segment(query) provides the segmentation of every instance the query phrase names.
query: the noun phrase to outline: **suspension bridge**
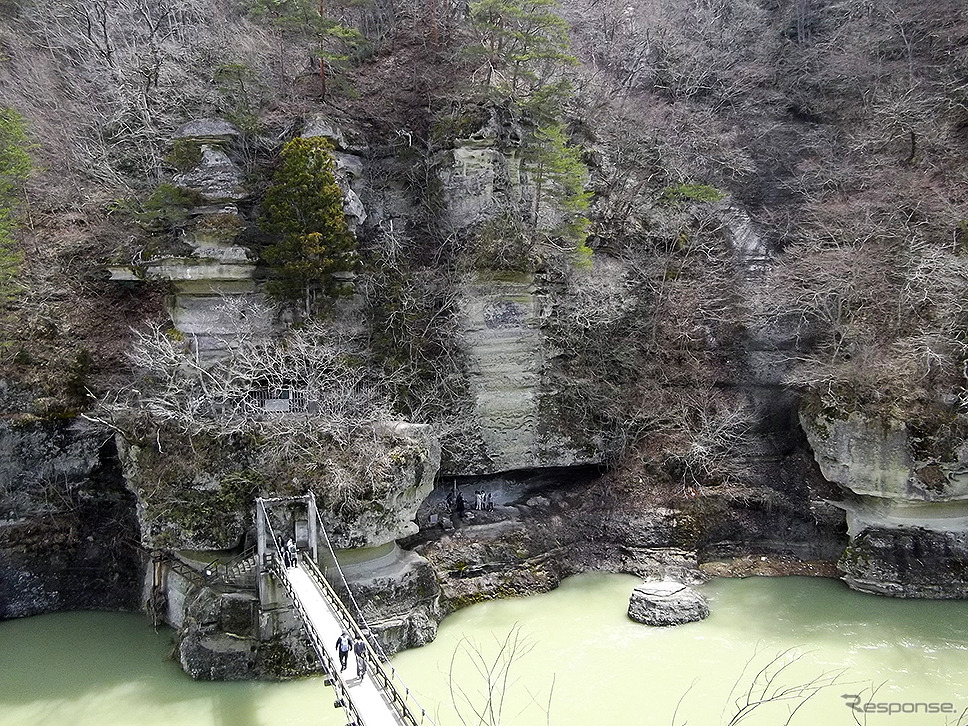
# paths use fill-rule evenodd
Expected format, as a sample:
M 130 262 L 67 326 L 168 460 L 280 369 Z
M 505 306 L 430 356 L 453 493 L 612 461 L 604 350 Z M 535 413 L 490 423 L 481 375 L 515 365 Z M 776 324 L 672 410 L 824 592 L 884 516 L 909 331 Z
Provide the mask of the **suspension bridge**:
M 367 626 L 362 611 L 348 586 L 325 530 L 313 496 L 256 499 L 258 584 L 260 600 L 264 602 L 279 602 L 279 589 L 285 592 L 305 631 L 325 675 L 325 680 L 335 691 L 335 707 L 342 708 L 348 719 L 348 726 L 434 726 L 431 719 L 396 672 L 375 635 Z M 365 660 L 365 674 L 358 678 L 352 663 L 343 674 L 338 665 L 337 640 L 344 631 L 355 641 L 362 641 L 364 650 L 355 657 Z M 291 539 L 296 550 L 295 556 L 290 559 L 285 552 Z

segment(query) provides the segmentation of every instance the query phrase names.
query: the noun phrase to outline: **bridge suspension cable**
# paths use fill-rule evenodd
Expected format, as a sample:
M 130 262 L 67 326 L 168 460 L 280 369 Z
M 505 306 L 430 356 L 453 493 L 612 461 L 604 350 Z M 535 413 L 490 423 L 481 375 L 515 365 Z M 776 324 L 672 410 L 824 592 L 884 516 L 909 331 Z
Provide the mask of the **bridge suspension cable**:
M 365 627 L 364 640 L 373 652 L 373 656 L 379 667 L 378 671 L 382 677 L 386 679 L 385 688 L 393 690 L 402 703 L 411 703 L 421 714 L 421 723 L 433 723 L 427 715 L 425 709 L 413 695 L 405 682 L 396 670 L 372 630 L 367 626 L 365 617 L 349 586 L 335 553 L 318 510 L 314 507 L 319 526 L 319 531 L 325 543 L 325 551 L 331 559 L 333 567 L 338 575 L 338 579 L 346 593 L 348 599 L 356 613 L 356 620 Z M 329 581 L 318 569 L 313 562 L 312 567 L 319 579 L 329 585 Z M 365 637 L 368 632 L 371 637 Z
M 379 723 L 394 723 L 403 726 L 435 726 L 432 720 L 393 666 L 373 630 L 369 628 L 362 610 L 347 582 L 312 496 L 308 493 L 305 497 L 258 499 L 257 507 L 267 526 L 269 538 L 276 551 L 266 558 L 269 571 L 285 589 L 304 627 L 326 675 L 328 685 L 332 685 L 337 694 L 336 707 L 343 707 L 353 726 L 368 726 Z M 289 570 L 278 553 L 284 552 L 283 545 L 274 528 L 266 504 L 305 500 L 310 511 L 315 517 L 317 543 L 324 546 L 314 548 L 320 560 L 327 560 L 323 572 L 309 552 L 298 551 L 294 570 Z M 373 708 L 373 698 L 367 699 L 362 690 L 347 688 L 318 629 L 320 612 L 328 612 L 329 624 L 325 628 L 348 632 L 365 647 L 361 656 L 370 667 L 364 678 L 372 683 L 374 695 L 381 694 L 382 710 Z M 358 702 L 362 698 L 368 703 L 364 710 L 354 702 L 354 696 Z M 322 601 L 304 602 L 305 597 L 318 598 Z M 293 580 L 305 580 L 304 587 Z

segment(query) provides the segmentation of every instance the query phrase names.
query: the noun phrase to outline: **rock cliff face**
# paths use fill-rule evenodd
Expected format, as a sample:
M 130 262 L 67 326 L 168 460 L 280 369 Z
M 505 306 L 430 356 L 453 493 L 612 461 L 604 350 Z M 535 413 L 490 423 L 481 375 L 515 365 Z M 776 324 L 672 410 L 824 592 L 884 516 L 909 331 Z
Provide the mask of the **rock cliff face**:
M 842 419 L 820 414 L 801 416 L 811 447 L 826 478 L 842 487 L 845 496 L 839 505 L 846 511 L 850 541 L 840 563 L 846 582 L 856 589 L 903 597 L 968 598 L 968 574 L 964 565 L 968 551 L 968 442 L 961 440 L 949 441 L 942 451 L 927 449 L 906 422 L 889 417 L 871 418 L 854 411 Z
M 271 323 L 268 319 L 254 320 L 264 296 L 253 279 L 256 268 L 255 256 L 237 240 L 245 225 L 238 205 L 247 195 L 241 169 L 233 158 L 240 136 L 238 129 L 222 119 L 208 119 L 184 124 L 172 138 L 192 159 L 185 164 L 190 167 L 175 176 L 172 183 L 186 198 L 188 220 L 180 233 L 177 250 L 145 251 L 134 265 L 113 265 L 110 270 L 114 282 L 160 280 L 170 282 L 172 291 L 168 301 L 169 315 L 176 329 L 188 337 L 203 356 L 216 355 L 224 346 L 224 341 L 238 330 L 240 306 L 247 308 L 249 327 L 267 332 Z
M 137 499 L 142 544 L 146 549 L 229 550 L 240 545 L 253 525 L 252 512 L 259 490 L 251 480 L 260 465 L 245 442 L 226 440 L 207 440 L 204 452 L 166 451 L 151 441 L 134 443 L 118 437 L 125 481 Z M 413 519 L 418 506 L 432 488 L 440 459 L 440 444 L 427 427 L 398 423 L 391 426 L 381 424 L 382 435 L 388 443 L 391 466 L 382 472 L 378 490 L 344 498 L 339 516 L 332 512 L 322 512 L 334 548 L 345 549 L 379 546 L 413 533 L 416 528 Z M 275 493 L 282 495 L 303 493 L 292 485 L 278 484 Z
M 404 550 L 394 544 L 384 555 L 355 564 L 348 564 L 343 567 L 343 572 L 369 626 L 378 634 L 388 653 L 428 643 L 435 638 L 438 624 L 442 617 L 439 599 L 440 590 L 437 580 L 437 573 L 427 560 L 413 552 Z
M 474 414 L 479 428 L 481 457 L 476 460 L 471 451 L 461 458 L 461 469 L 453 474 L 483 474 L 504 471 L 601 463 L 603 454 L 601 442 L 590 438 L 578 442 L 564 432 L 564 422 L 554 417 L 554 393 L 547 375 L 548 342 L 542 329 L 542 311 L 552 300 L 541 290 L 532 275 L 481 271 L 465 282 L 462 292 L 463 316 L 461 331 L 468 360 L 470 390 L 474 398 Z
M 131 538 L 138 536 L 134 499 L 125 488 L 111 440 L 94 427 L 77 421 L 6 423 L 0 429 L 0 620 L 62 610 L 137 608 L 144 563 Z
M 197 678 L 298 675 L 309 668 L 305 644 L 285 603 L 260 613 L 250 582 L 220 582 L 205 573 L 206 557 L 232 559 L 251 543 L 254 496 L 316 491 L 336 547 L 387 551 L 354 571 L 352 586 L 394 648 L 428 640 L 441 613 L 480 599 L 547 589 L 567 575 L 590 567 L 690 579 L 700 566 L 716 572 L 823 571 L 836 558 L 852 587 L 913 597 L 968 597 L 968 444 L 956 425 L 942 442 L 898 404 L 886 419 L 855 412 L 817 414 L 801 402 L 803 390 L 907 391 L 913 401 L 944 401 L 952 421 L 965 422 L 963 355 L 968 238 L 960 161 L 968 147 L 962 89 L 965 15 L 961 2 L 829 3 L 606 2 L 592 21 L 585 2 L 559 3 L 577 63 L 539 69 L 476 44 L 473 17 L 365 3 L 346 8 L 346 22 L 366 32 L 368 53 L 354 51 L 338 79 L 361 91 L 353 99 L 303 73 L 307 37 L 300 28 L 277 29 L 235 3 L 198 0 L 189 15 L 165 12 L 163 40 L 136 12 L 105 15 L 105 51 L 54 12 L 0 15 L 2 106 L 21 107 L 42 158 L 21 233 L 24 290 L 0 290 L 11 314 L 0 318 L 12 354 L 4 370 L 37 389 L 33 406 L 7 398 L 0 447 L 0 618 L 69 607 L 149 607 L 180 631 L 180 662 Z M 166 336 L 204 365 L 227 356 L 240 335 L 265 342 L 302 319 L 303 311 L 269 311 L 259 204 L 282 142 L 298 133 L 331 141 L 343 206 L 361 260 L 352 297 L 331 301 L 329 333 L 354 338 L 338 364 L 361 372 L 352 389 L 386 388 L 384 413 L 351 435 L 332 436 L 296 467 L 287 452 L 267 465 L 259 434 L 142 426 L 121 439 L 65 418 L 91 404 L 86 384 L 110 398 L 127 369 L 128 328 L 136 319 L 169 317 Z M 223 412 L 240 398 L 264 401 L 259 415 L 294 414 L 291 379 L 277 387 L 245 381 L 212 409 Z M 444 494 L 486 486 L 501 495 L 494 511 L 457 522 Z M 590 233 L 579 246 L 559 224 L 571 213 L 549 201 L 571 177 Z M 443 422 L 446 485 L 433 489 L 441 458 L 435 431 L 389 419 Z M 67 347 L 77 352 L 76 369 L 94 352 L 100 367 L 60 382 Z M 127 293 L 152 280 L 155 294 L 139 307 Z M 166 72 L 144 75 L 144 47 Z M 580 93 L 541 83 L 567 78 Z M 237 49 L 231 64 L 210 49 Z M 399 538 L 428 560 L 394 547 Z M 50 407 L 51 390 L 71 403 Z M 206 115 L 228 113 L 240 126 Z
M 394 466 L 382 483 L 382 488 L 366 501 L 355 503 L 347 502 L 344 512 L 325 515 L 329 537 L 334 547 L 338 549 L 372 548 L 390 543 L 416 532 L 415 516 L 419 506 L 433 488 L 440 465 L 440 443 L 430 426 L 397 422 L 379 424 L 379 428 L 392 435 L 395 445 L 390 454 Z
M 191 256 L 155 255 L 139 266 L 112 267 L 113 280 L 165 279 L 173 284 L 169 312 L 173 324 L 202 361 L 222 359 L 244 328 L 244 336 L 267 340 L 286 323 L 270 318 L 256 274 L 255 255 L 238 241 L 246 223 L 238 209 L 248 193 L 236 160 L 240 134 L 234 126 L 218 119 L 187 123 L 175 136 L 176 147 L 191 160 L 190 167 L 174 177 L 174 186 L 192 202 L 180 241 L 191 249 Z M 168 437 L 158 433 L 144 438 L 117 436 L 124 479 L 135 496 L 141 543 L 144 549 L 163 553 L 197 551 L 217 559 L 244 548 L 252 530 L 254 497 L 261 493 L 282 495 L 302 492 L 298 483 L 265 481 L 264 464 L 251 440 L 237 436 Z M 264 611 L 249 585 L 212 580 L 203 564 L 170 553 L 157 562 L 145 582 L 145 596 L 158 616 L 178 628 L 179 660 L 193 677 L 220 679 L 295 676 L 315 667 L 297 621 L 285 604 Z M 337 499 L 321 501 L 323 518 L 333 547 L 350 550 L 379 547 L 416 532 L 415 511 L 431 489 L 440 464 L 440 443 L 429 426 L 378 420 L 370 433 L 344 444 L 365 460 L 370 454 L 366 450 L 380 440 L 381 465 L 367 464 L 370 480 L 363 492 L 354 482 Z M 358 586 L 370 605 L 368 615 L 393 649 L 421 644 L 434 636 L 437 621 L 436 588 L 427 563 L 418 556 L 398 554 L 396 561 L 376 575 L 368 570 Z M 336 175 L 351 229 L 358 229 L 368 217 L 359 195 L 365 168 L 361 154 L 367 149 L 355 131 L 343 128 L 324 116 L 312 116 L 305 122 L 304 136 L 325 136 L 335 147 Z M 357 302 L 349 299 L 333 312 L 345 327 L 358 331 Z
M 468 137 L 457 139 L 452 150 L 439 160 L 444 207 L 441 222 L 451 231 L 467 230 L 491 221 L 524 202 L 534 193 L 529 181 L 522 172 L 520 155 L 521 131 L 506 114 L 495 108 L 485 123 Z
M 267 613 L 260 610 L 259 597 L 255 592 L 217 586 L 211 587 L 183 581 L 182 609 L 172 613 L 178 616 L 178 634 L 177 657 L 184 671 L 196 679 L 209 680 L 285 679 L 312 674 L 319 669 L 315 654 L 309 645 L 300 622 L 292 609 L 283 609 Z M 264 625 L 271 620 L 271 629 Z
M 563 576 L 594 566 L 651 575 L 697 577 L 695 548 L 700 544 L 708 557 L 746 552 L 752 546 L 806 557 L 823 556 L 825 525 L 807 532 L 801 514 L 770 512 L 771 522 L 783 521 L 795 542 L 776 537 L 760 514 L 729 516 L 730 509 L 743 510 L 724 492 L 711 493 L 712 510 L 613 504 L 608 514 L 598 510 L 603 501 L 581 490 L 549 488 L 542 496 L 505 503 L 492 525 L 422 544 L 421 555 L 397 549 L 346 572 L 369 621 L 392 650 L 432 640 L 442 612 L 487 597 L 552 588 Z M 477 475 L 519 471 L 560 471 L 604 461 L 604 443 L 593 433 L 578 434 L 560 415 L 554 357 L 569 353 L 548 335 L 547 317 L 566 290 L 536 273 L 481 267 L 464 275 L 460 284 L 457 329 L 466 368 L 472 433 L 460 441 L 450 474 Z M 199 149 L 199 162 L 174 180 L 182 190 L 198 196 L 184 238 L 193 251 L 190 257 L 159 256 L 140 268 L 114 268 L 115 280 L 161 277 L 173 283 L 170 318 L 202 356 L 217 357 L 238 328 L 240 311 L 262 300 L 252 255 L 239 242 L 242 175 L 231 154 L 238 133 L 222 122 L 186 125 L 178 139 Z M 264 484 L 251 478 L 259 465 L 244 438 L 165 441 L 118 438 L 120 469 L 135 506 L 134 526 L 145 550 L 206 552 L 215 557 L 237 552 L 250 537 L 252 499 Z M 178 630 L 180 663 L 195 678 L 293 677 L 314 667 L 297 622 L 285 605 L 262 611 L 251 587 L 210 580 L 202 562 L 157 561 L 145 576 L 142 599 Z M 380 547 L 409 536 L 420 541 L 414 516 L 431 493 L 440 464 L 440 445 L 430 427 L 382 423 L 377 434 L 394 441 L 388 455 L 394 466 L 374 489 L 324 515 L 334 547 L 352 549 Z M 469 234 L 509 204 L 525 203 L 532 191 L 515 155 L 513 125 L 492 119 L 473 138 L 461 142 L 439 170 L 445 202 L 441 223 L 454 234 Z M 304 135 L 323 135 L 333 142 L 346 209 L 359 232 L 389 222 L 387 209 L 406 217 L 414 213 L 387 191 L 374 192 L 360 135 L 317 115 L 306 124 Z M 756 363 L 751 396 L 764 421 L 747 455 L 769 468 L 792 451 L 788 438 L 776 439 L 770 412 L 790 404 L 770 397 L 778 383 L 766 373 L 770 365 Z M 594 270 L 613 306 L 633 306 L 624 261 L 601 258 Z M 754 269 L 763 255 L 747 220 L 734 210 L 731 217 L 737 255 L 745 271 Z M 276 320 L 246 321 L 256 334 L 268 334 Z M 357 301 L 349 300 L 337 314 L 352 317 Z M 731 385 L 748 369 L 737 363 Z M 247 305 L 225 305 L 228 297 Z M 445 604 L 438 602 L 442 579 Z
M 158 554 L 144 581 L 144 597 L 158 618 L 171 624 L 178 632 L 178 655 L 184 669 L 194 677 L 207 679 L 288 678 L 314 671 L 318 666 L 284 591 L 257 594 L 254 576 L 255 562 L 244 562 L 209 574 L 210 564 L 235 557 L 252 542 L 254 497 L 260 492 L 237 485 L 251 470 L 250 451 L 237 443 L 207 444 L 207 457 L 186 468 L 172 467 L 171 454 L 160 451 L 149 442 L 136 446 L 120 438 L 125 481 L 135 495 L 143 547 Z M 426 426 L 398 423 L 381 425 L 380 436 L 395 442 L 388 455 L 394 464 L 370 499 L 346 499 L 340 512 L 322 512 L 329 540 L 336 548 L 351 550 L 384 546 L 416 531 L 414 520 L 418 506 L 432 489 L 440 458 L 439 443 Z M 419 556 L 393 549 L 393 556 L 349 570 L 350 585 L 366 605 L 367 620 L 391 650 L 423 644 L 434 637 L 438 620 L 437 587 L 428 563 Z M 248 577 L 239 569 L 244 563 Z

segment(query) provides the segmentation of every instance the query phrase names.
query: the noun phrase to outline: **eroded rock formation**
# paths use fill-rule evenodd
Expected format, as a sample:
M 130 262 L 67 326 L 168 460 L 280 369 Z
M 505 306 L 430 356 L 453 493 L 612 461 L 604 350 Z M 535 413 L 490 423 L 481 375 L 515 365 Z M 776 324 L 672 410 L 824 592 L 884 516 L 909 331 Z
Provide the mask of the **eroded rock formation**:
M 4 102 L 22 106 L 35 129 L 45 170 L 32 182 L 21 243 L 24 290 L 8 288 L 8 374 L 34 389 L 24 400 L 10 394 L 0 444 L 7 460 L 0 495 L 0 618 L 71 607 L 150 606 L 181 631 L 180 661 L 197 678 L 300 674 L 309 666 L 296 622 L 284 608 L 259 614 L 246 578 L 216 583 L 204 557 L 234 558 L 250 546 L 253 496 L 317 491 L 336 546 L 381 550 L 353 584 L 394 647 L 426 641 L 441 613 L 481 599 L 553 588 L 564 575 L 596 568 L 687 580 L 708 572 L 828 574 L 837 557 L 851 586 L 898 596 L 968 596 L 968 458 L 964 430 L 964 290 L 968 244 L 960 163 L 968 142 L 962 103 L 964 11 L 955 0 L 941 0 L 926 13 L 918 3 L 739 4 L 628 3 L 591 18 L 582 3 L 561 3 L 576 62 L 510 78 L 557 81 L 522 96 L 498 82 L 496 46 L 468 48 L 473 17 L 422 18 L 366 4 L 346 9 L 374 45 L 332 77 L 361 91 L 343 96 L 287 62 L 306 55 L 305 35 L 264 27 L 230 3 L 195 3 L 191 23 L 174 13 L 164 43 L 123 12 L 107 18 L 103 50 L 66 23 L 15 10 L 1 19 Z M 190 364 L 216 361 L 244 336 L 262 339 L 306 322 L 307 310 L 268 311 L 258 206 L 281 144 L 299 133 L 330 140 L 346 218 L 358 241 L 361 267 L 340 280 L 356 294 L 329 302 L 330 332 L 363 341 L 338 358 L 364 394 L 378 379 L 392 405 L 376 425 L 326 440 L 300 471 L 258 457 L 261 437 L 144 425 L 122 436 L 65 422 L 117 393 L 132 323 L 169 316 L 162 334 L 197 356 Z M 210 410 L 245 399 L 270 416 L 299 413 L 291 380 L 277 387 L 252 380 Z M 549 204 L 554 178 L 569 162 L 580 187 L 572 197 L 576 238 L 560 228 L 566 205 Z M 497 507 L 460 519 L 444 496 L 480 486 L 495 490 Z M 438 432 L 385 422 L 408 417 L 441 422 L 446 475 L 491 479 L 438 480 Z M 942 408 L 950 436 L 940 437 L 918 418 L 922 406 Z M 842 400 L 819 415 L 805 402 L 823 389 Z M 137 548 L 119 550 L 111 541 L 139 542 L 155 559 L 146 569 Z M 144 83 L 143 47 L 150 47 L 160 69 Z M 228 44 L 240 51 L 238 64 L 208 51 Z M 371 444 L 386 457 L 367 469 Z
M 1 619 L 68 610 L 137 608 L 145 558 L 130 541 L 138 533 L 134 499 L 125 488 L 112 443 L 97 427 L 78 421 L 50 422 L 23 422 L 0 425 L 0 615 Z
M 956 437 L 939 448 L 930 446 L 925 433 L 915 434 L 906 422 L 892 417 L 869 417 L 855 411 L 842 417 L 803 414 L 801 418 L 811 446 L 825 477 L 842 488 L 845 496 L 839 504 L 846 512 L 850 541 L 840 563 L 846 582 L 857 589 L 902 597 L 959 598 L 968 597 L 968 575 L 963 564 L 968 553 L 968 442 Z

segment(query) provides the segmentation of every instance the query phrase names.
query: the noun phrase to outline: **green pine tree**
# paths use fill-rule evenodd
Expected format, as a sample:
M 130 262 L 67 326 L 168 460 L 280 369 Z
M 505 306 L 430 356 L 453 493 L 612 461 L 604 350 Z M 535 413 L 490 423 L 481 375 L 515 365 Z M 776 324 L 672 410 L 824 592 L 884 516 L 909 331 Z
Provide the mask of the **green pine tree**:
M 327 15 L 322 0 L 249 0 L 248 7 L 250 16 L 266 21 L 280 32 L 280 73 L 282 73 L 283 38 L 288 37 L 307 42 L 310 47 L 310 55 L 317 60 L 321 91 L 321 96 L 325 99 L 329 94 L 333 81 L 340 80 L 344 85 L 344 91 L 348 86 L 343 78 L 342 73 L 348 61 L 366 45 L 365 39 L 357 29 L 344 25 Z
M 561 119 L 564 107 L 572 95 L 571 87 L 563 72 L 565 66 L 578 63 L 569 52 L 568 24 L 557 14 L 558 0 L 476 0 L 469 5 L 470 17 L 481 43 L 475 52 L 480 56 L 485 85 L 490 92 L 511 103 L 512 108 L 522 112 L 522 117 L 537 128 L 522 145 L 522 158 L 535 186 L 535 195 L 531 212 L 532 230 L 564 239 L 572 244 L 581 264 L 587 264 L 591 251 L 585 244 L 589 222 L 586 216 L 590 195 L 584 191 L 589 176 L 579 148 L 569 144 Z M 555 208 L 559 222 L 551 228 L 542 228 L 542 208 Z
M 270 293 L 282 299 L 303 301 L 307 315 L 311 314 L 318 291 L 332 296 L 343 289 L 333 273 L 352 271 L 356 265 L 356 241 L 348 227 L 343 208 L 343 195 L 335 180 L 332 143 L 322 138 L 296 138 L 284 146 L 281 153 L 281 163 L 265 196 L 260 223 L 261 229 L 276 241 L 263 251 L 263 259 L 270 267 L 270 278 L 266 288 Z
M 567 92 L 555 79 L 563 66 L 578 63 L 568 52 L 569 41 L 567 24 L 556 12 L 558 5 L 556 0 L 478 0 L 469 4 L 470 18 L 478 34 L 480 45 L 475 51 L 481 57 L 485 72 L 485 87 L 492 88 L 516 101 L 525 103 L 543 91 L 557 87 L 559 92 Z
M 535 185 L 535 197 L 532 216 L 534 230 L 556 235 L 575 243 L 577 251 L 584 254 L 587 248 L 583 248 L 589 222 L 586 216 L 591 196 L 585 189 L 588 181 L 588 173 L 579 147 L 570 145 L 566 132 L 562 124 L 554 123 L 537 129 L 533 138 L 524 148 L 524 161 Z M 541 210 L 542 204 L 550 204 L 558 210 L 562 221 L 552 229 L 540 229 Z

